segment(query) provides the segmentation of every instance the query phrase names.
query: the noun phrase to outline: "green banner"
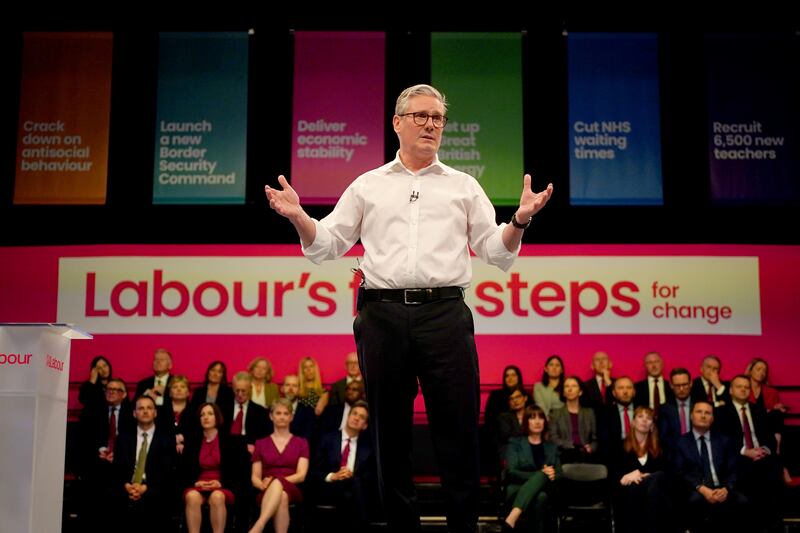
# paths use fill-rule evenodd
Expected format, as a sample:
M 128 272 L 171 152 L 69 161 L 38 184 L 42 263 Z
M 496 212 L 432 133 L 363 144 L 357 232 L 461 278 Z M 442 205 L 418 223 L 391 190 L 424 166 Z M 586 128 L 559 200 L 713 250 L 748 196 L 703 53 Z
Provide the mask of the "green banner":
M 440 161 L 477 178 L 487 195 L 495 205 L 517 205 L 520 197 L 523 171 L 522 80 L 521 33 L 433 33 L 431 37 L 431 84 L 446 94 L 449 104 L 449 119 L 439 152 Z
M 248 66 L 248 34 L 244 32 L 221 33 L 161 33 L 159 44 L 159 68 L 153 203 L 158 204 L 243 204 L 245 200 Z

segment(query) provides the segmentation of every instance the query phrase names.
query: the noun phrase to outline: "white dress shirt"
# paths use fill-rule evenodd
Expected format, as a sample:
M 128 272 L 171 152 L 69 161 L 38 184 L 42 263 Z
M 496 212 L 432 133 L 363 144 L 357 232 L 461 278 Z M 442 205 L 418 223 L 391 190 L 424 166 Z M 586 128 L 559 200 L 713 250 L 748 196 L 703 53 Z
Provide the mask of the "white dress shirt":
M 350 449 L 347 461 L 346 468 L 355 474 L 355 466 L 358 441 L 358 436 L 354 437 L 349 437 L 345 431 L 341 431 L 341 452 L 343 452 L 345 447 L 347 444 L 347 439 L 349 439 L 350 445 Z M 326 475 L 325 482 L 332 482 L 332 478 L 333 472 Z
M 710 431 L 706 431 L 706 433 L 702 435 L 693 429 L 692 431 L 697 447 L 698 453 L 702 456 L 700 437 L 703 436 L 705 439 L 705 445 L 707 449 L 709 458 L 711 472 L 714 486 L 720 486 L 719 478 L 718 478 L 714 464 L 712 447 L 711 444 L 711 438 Z
M 733 404 L 741 426 L 741 419 L 742 407 L 746 410 L 748 422 L 750 427 L 750 432 L 752 439 L 754 448 L 762 448 L 769 454 L 771 452 L 768 447 L 760 445 L 756 433 L 754 425 L 752 412 L 749 405 L 749 401 L 743 404 L 733 401 Z M 743 436 L 742 437 L 742 446 L 739 454 L 744 455 L 746 448 L 746 443 L 744 437 L 744 428 L 742 427 Z
M 344 404 L 343 413 L 339 428 L 340 431 L 344 431 L 346 424 L 351 408 L 350 403 L 349 405 L 346 401 Z
M 477 180 L 440 162 L 437 156 L 431 165 L 414 174 L 400 162 L 399 153 L 394 160 L 355 179 L 342 195 L 333 211 L 319 222 L 315 220 L 316 234 L 314 242 L 302 251 L 314 263 L 341 257 L 360 239 L 364 247 L 364 259 L 360 265 L 367 288 L 422 288 L 452 286 L 468 287 L 473 276 L 468 245 L 482 260 L 508 271 L 520 250 L 508 251 L 502 241 L 502 231 L 506 224 L 496 225 L 494 208 Z M 412 192 L 418 193 L 417 199 L 411 200 Z
M 650 377 L 649 375 L 648 379 L 649 401 L 649 406 L 652 410 L 656 407 L 653 405 L 654 391 L 657 382 L 659 393 L 660 405 L 664 405 L 666 402 L 666 398 L 664 384 L 664 380 L 661 376 L 657 377 Z
M 166 387 L 169 379 L 169 374 L 165 374 L 164 376 L 154 376 L 154 387 L 159 386 L 159 385 L 164 387 L 164 391 L 159 395 L 155 395 L 155 402 L 157 406 L 162 406 L 164 403 L 164 397 L 168 392 Z
M 235 420 L 240 410 L 243 410 L 242 417 L 242 422 L 241 435 L 246 435 L 245 421 L 246 421 L 248 409 L 249 401 L 242 404 L 240 404 L 237 402 L 234 403 L 233 420 Z

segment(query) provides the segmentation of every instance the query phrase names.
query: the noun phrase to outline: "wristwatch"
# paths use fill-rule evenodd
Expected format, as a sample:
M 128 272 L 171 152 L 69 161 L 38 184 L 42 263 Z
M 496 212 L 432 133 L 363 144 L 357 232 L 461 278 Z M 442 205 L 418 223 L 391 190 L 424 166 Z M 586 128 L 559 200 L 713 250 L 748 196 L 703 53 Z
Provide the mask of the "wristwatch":
M 512 216 L 511 220 L 511 224 L 516 228 L 524 230 L 528 228 L 530 225 L 532 221 L 532 216 L 528 219 L 527 223 L 523 224 L 521 224 L 517 221 L 516 217 L 516 213 L 515 212 Z

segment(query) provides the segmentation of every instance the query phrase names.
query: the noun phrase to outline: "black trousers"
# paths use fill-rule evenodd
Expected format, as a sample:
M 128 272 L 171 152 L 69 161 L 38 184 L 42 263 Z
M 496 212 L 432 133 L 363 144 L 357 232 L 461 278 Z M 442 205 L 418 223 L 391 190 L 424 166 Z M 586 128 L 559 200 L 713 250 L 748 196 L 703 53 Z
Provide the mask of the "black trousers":
M 462 299 L 449 299 L 414 305 L 391 302 L 364 302 L 354 322 L 354 333 L 370 408 L 370 426 L 376 446 L 379 485 L 390 531 L 406 533 L 421 531 L 413 481 L 412 446 L 413 407 L 419 384 L 423 393 L 435 452 L 440 469 L 447 510 L 449 532 L 475 532 L 477 525 L 479 478 L 479 449 L 478 428 L 479 406 L 479 372 L 472 314 Z

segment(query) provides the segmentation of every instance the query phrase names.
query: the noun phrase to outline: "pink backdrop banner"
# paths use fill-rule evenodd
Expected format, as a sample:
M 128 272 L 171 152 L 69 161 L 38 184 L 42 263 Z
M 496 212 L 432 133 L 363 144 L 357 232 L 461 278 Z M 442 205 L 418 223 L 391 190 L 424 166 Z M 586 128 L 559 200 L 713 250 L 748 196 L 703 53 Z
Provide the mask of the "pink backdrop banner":
M 355 177 L 384 163 L 385 34 L 381 32 L 295 32 L 295 42 L 291 182 L 303 201 L 309 203 L 334 204 Z
M 800 269 L 800 246 L 675 245 L 526 245 L 512 269 L 506 273 L 473 260 L 474 276 L 466 297 L 475 318 L 483 386 L 498 384 L 505 364 L 519 365 L 528 386 L 540 378 L 545 359 L 553 353 L 563 356 L 567 373 L 587 377 L 592 353 L 602 349 L 612 356 L 614 374 L 643 378 L 643 354 L 654 349 L 664 356 L 666 369 L 684 365 L 696 376 L 703 356 L 712 353 L 721 356 L 725 380 L 742 371 L 753 356 L 767 358 L 773 385 L 800 385 L 800 362 L 793 352 L 800 342 L 796 308 L 800 293 L 795 278 Z M 350 269 L 362 251 L 357 248 L 340 260 L 315 266 L 303 258 L 297 245 L 202 245 L 198 246 L 98 245 L 92 246 L 0 248 L 0 322 L 71 322 L 95 335 L 94 340 L 73 344 L 70 380 L 77 383 L 87 378 L 89 361 L 99 353 L 111 359 L 115 374 L 132 383 L 149 375 L 153 350 L 164 346 L 173 353 L 175 371 L 201 382 L 209 361 L 224 359 L 231 375 L 257 356 L 269 357 L 277 379 L 296 371 L 299 358 L 310 354 L 320 362 L 324 382 L 331 383 L 344 375 L 344 356 L 355 349 L 352 333 L 354 283 Z M 800 407 L 800 394 L 784 390 L 784 400 L 797 412 Z

